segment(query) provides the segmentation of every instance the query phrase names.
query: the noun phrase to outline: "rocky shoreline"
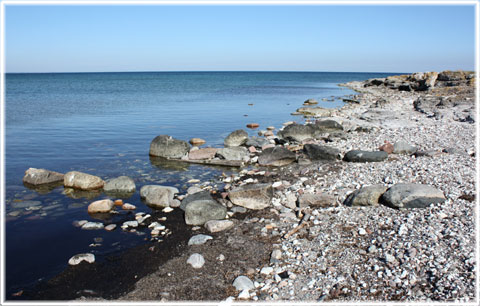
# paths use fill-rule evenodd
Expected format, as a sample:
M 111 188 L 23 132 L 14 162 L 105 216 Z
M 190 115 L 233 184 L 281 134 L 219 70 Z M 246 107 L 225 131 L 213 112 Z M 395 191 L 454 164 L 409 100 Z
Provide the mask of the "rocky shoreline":
M 279 131 L 273 127 L 259 132 L 259 137 L 249 137 L 244 130 L 235 131 L 226 138 L 224 148 L 192 148 L 185 142 L 161 134 L 151 142 L 150 155 L 177 161 L 243 167 L 237 175 L 222 177 L 216 185 L 191 187 L 186 195 L 179 195 L 175 188 L 151 185 L 141 187 L 140 194 L 146 204 L 163 210 L 178 207 L 184 211 L 185 222 L 190 225 L 193 236 L 181 254 L 168 260 L 153 273 L 135 281 L 134 289 L 119 296 L 119 300 L 147 300 L 176 301 L 180 300 L 323 301 L 472 301 L 475 296 L 475 141 L 475 95 L 473 73 L 448 71 L 439 73 L 420 73 L 343 84 L 359 93 L 344 99 L 346 106 L 333 110 L 315 106 L 316 101 L 309 99 L 295 113 L 308 117 L 306 124 L 286 123 Z M 134 231 L 137 226 L 150 227 L 152 238 L 172 235 L 157 219 L 139 213 L 122 230 Z M 84 174 L 68 173 L 64 175 L 65 186 L 84 189 L 92 184 L 98 189 L 108 185 L 93 177 L 88 184 L 71 179 Z M 90 213 L 110 213 L 116 204 L 112 201 L 89 205 Z M 136 188 L 122 181 L 117 185 L 109 181 L 111 192 L 130 192 Z M 191 144 L 200 144 L 202 139 L 192 139 Z M 31 178 L 27 183 L 38 182 Z

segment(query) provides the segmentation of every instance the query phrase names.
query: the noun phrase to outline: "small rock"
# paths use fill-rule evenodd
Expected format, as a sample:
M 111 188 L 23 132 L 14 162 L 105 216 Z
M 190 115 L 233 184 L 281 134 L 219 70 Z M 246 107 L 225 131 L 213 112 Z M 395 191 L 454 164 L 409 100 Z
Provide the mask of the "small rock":
M 139 223 L 138 221 L 127 221 L 122 224 L 122 228 L 126 228 L 131 227 L 135 228 L 138 227 Z
M 163 209 L 162 208 L 162 212 L 167 213 L 169 213 L 173 211 L 174 209 L 171 207 L 167 207 Z
M 136 208 L 136 206 L 128 203 L 126 203 L 122 205 L 122 209 L 125 210 L 135 210 Z
M 229 220 L 209 220 L 211 221 L 207 221 L 204 225 L 207 230 L 212 233 L 217 232 L 223 231 L 228 229 L 234 226 L 234 225 L 233 221 Z
M 319 193 L 315 194 L 302 194 L 299 198 L 298 202 L 300 207 L 324 207 L 322 208 L 336 206 L 336 198 L 331 195 L 326 194 L 322 193 Z
M 227 136 L 224 141 L 224 146 L 227 147 L 232 147 L 244 145 L 248 138 L 248 134 L 246 131 L 242 130 L 236 130 Z
M 189 152 L 188 157 L 191 160 L 206 160 L 214 158 L 216 153 L 218 149 L 216 148 L 202 148 L 197 150 Z
M 268 275 L 272 273 L 273 271 L 273 267 L 263 267 L 260 272 L 262 274 Z
M 94 254 L 88 253 L 81 253 L 83 254 L 79 254 L 75 255 L 69 259 L 68 264 L 71 265 L 77 265 L 83 261 L 85 261 L 88 263 L 93 263 L 95 262 L 95 258 Z
M 399 141 L 394 144 L 394 148 L 393 153 L 398 154 L 414 154 L 417 150 L 417 148 L 403 141 Z
M 117 206 L 122 206 L 124 203 L 122 199 L 118 199 L 114 201 L 114 205 Z
M 64 178 L 64 174 L 44 169 L 29 168 L 25 173 L 23 180 L 24 183 L 29 184 L 35 186 L 46 184 L 52 184 L 60 182 L 63 182 Z
M 355 191 L 349 195 L 347 197 L 344 203 L 347 206 L 374 206 L 379 204 L 379 200 L 384 192 L 388 189 L 384 185 L 377 184 L 378 185 L 367 186 Z
M 104 227 L 103 223 L 97 222 L 88 222 L 84 224 L 83 224 L 81 228 L 84 230 L 94 230 L 103 229 Z
M 194 146 L 200 146 L 206 143 L 207 142 L 203 139 L 199 138 L 191 138 L 189 141 L 190 144 Z
M 197 269 L 202 268 L 205 263 L 204 257 L 201 254 L 195 253 L 188 258 L 187 263 L 190 264 L 193 268 Z
M 236 289 L 236 290 L 241 291 L 246 290 L 248 290 L 246 291 L 255 289 L 254 283 L 246 276 L 240 275 L 242 276 L 239 276 L 234 280 L 233 285 Z
M 384 144 L 378 148 L 381 151 L 387 152 L 388 154 L 392 154 L 394 150 L 394 145 L 387 141 L 384 141 Z
M 344 157 L 344 161 L 351 162 L 378 162 L 383 161 L 388 158 L 388 153 L 383 151 L 367 151 L 357 150 L 354 150 L 347 152 Z
M 259 124 L 257 123 L 250 123 L 246 125 L 247 127 L 248 128 L 255 129 L 259 127 Z
M 250 298 L 250 295 L 248 290 L 243 290 L 239 293 L 238 298 L 239 299 L 245 300 Z
M 117 226 L 116 224 L 110 224 L 106 226 L 105 225 L 105 230 L 109 231 L 113 231 Z
M 71 224 L 73 224 L 73 226 L 77 227 L 81 227 L 89 221 L 85 220 L 78 220 L 80 221 L 75 221 Z
M 361 236 L 363 236 L 367 234 L 366 230 L 362 228 L 359 228 L 358 230 L 358 234 Z
M 194 236 L 193 235 L 190 239 L 189 238 L 188 245 L 201 245 L 205 243 L 209 240 L 213 239 L 213 237 L 208 235 L 199 234 Z
M 396 184 L 388 189 L 382 196 L 381 198 L 386 205 L 396 208 L 424 208 L 432 204 L 445 202 L 445 197 L 443 192 L 429 185 L 415 184 Z

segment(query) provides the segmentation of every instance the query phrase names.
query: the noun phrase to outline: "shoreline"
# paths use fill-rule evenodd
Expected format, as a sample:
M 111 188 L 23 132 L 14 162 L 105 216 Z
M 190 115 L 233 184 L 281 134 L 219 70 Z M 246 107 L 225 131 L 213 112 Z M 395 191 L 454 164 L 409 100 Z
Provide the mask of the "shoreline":
M 250 170 L 243 170 L 233 179 L 224 178 L 224 183 L 232 185 L 228 190 L 218 190 L 216 195 L 230 191 L 241 184 L 250 185 L 265 183 L 272 185 L 273 195 L 267 208 L 228 216 L 234 222 L 233 228 L 213 234 L 202 228 L 190 232 L 210 235 L 214 238 L 202 245 L 187 246 L 180 255 L 168 260 L 155 271 L 135 282 L 134 289 L 119 297 L 120 300 L 204 300 L 234 298 L 245 300 L 300 300 L 304 301 L 351 300 L 462 300 L 463 295 L 474 297 L 474 273 L 475 257 L 471 255 L 475 235 L 472 231 L 474 203 L 460 197 L 475 194 L 475 169 L 469 169 L 470 164 L 475 165 L 475 143 L 469 144 L 469 138 L 475 135 L 474 124 L 469 123 L 468 115 L 473 121 L 474 111 L 467 114 L 463 104 L 435 113 L 438 109 L 429 105 L 413 108 L 414 101 L 426 96 L 425 92 L 406 92 L 375 85 L 363 87 L 368 81 L 343 84 L 359 93 L 349 100 L 354 101 L 320 119 L 333 119 L 343 127 L 343 132 L 331 131 L 317 140 L 291 141 L 285 146 L 292 152 L 296 152 L 295 161 L 281 167 L 260 167 Z M 388 188 L 400 183 L 425 183 L 439 189 L 445 194 L 446 202 L 425 208 L 397 210 L 381 205 L 350 207 L 344 204 L 348 195 L 362 187 L 381 184 Z M 387 160 L 369 163 L 352 163 L 339 160 L 314 160 L 304 152 L 306 144 L 319 144 L 338 149 L 342 155 L 351 150 L 376 151 L 386 141 L 396 142 L 403 140 L 430 154 L 413 158 L 412 154 L 389 154 Z M 253 281 L 254 287 L 244 292 L 232 286 L 234 279 L 242 274 Z M 194 269 L 186 263 L 190 254 L 195 252 L 205 256 L 205 267 Z M 225 197 L 216 197 L 231 212 L 235 206 Z M 242 254 L 241 250 L 258 251 L 258 256 Z M 463 170 L 454 180 L 449 177 L 453 171 Z M 454 121 L 460 114 L 465 114 L 466 122 Z M 204 287 L 206 282 L 213 284 L 214 291 Z M 458 254 L 457 248 L 463 248 L 466 254 Z M 450 154 L 440 152 L 456 147 Z M 452 243 L 456 248 L 446 247 L 444 243 Z M 447 263 L 456 263 L 444 271 Z M 460 284 L 460 275 L 468 276 Z M 459 289 L 447 287 L 450 282 Z M 218 259 L 220 251 L 226 259 Z M 451 229 L 452 223 L 460 228 Z

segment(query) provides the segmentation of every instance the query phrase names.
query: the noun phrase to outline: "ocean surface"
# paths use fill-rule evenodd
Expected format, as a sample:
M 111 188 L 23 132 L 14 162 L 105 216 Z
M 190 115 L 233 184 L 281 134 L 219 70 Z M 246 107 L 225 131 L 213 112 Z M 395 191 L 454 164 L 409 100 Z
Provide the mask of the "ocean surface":
M 189 186 L 188 179 L 199 179 L 204 182 L 235 170 L 228 168 L 183 164 L 179 165 L 159 164 L 151 161 L 148 154 L 151 140 L 157 135 L 166 134 L 187 141 L 194 136 L 207 140 L 206 146 L 221 147 L 226 136 L 233 130 L 244 129 L 253 135 L 269 126 L 281 127 L 283 122 L 293 120 L 301 123 L 304 117 L 290 116 L 306 99 L 313 98 L 319 101 L 319 106 L 334 108 L 343 105 L 341 97 L 354 93 L 350 90 L 337 86 L 338 83 L 392 75 L 383 73 L 243 72 L 127 72 L 123 73 L 74 73 L 6 74 L 5 133 L 5 205 L 6 245 L 5 254 L 7 299 L 12 293 L 34 286 L 41 280 L 49 279 L 66 268 L 69 257 L 79 253 L 93 252 L 99 262 L 106 255 L 125 250 L 149 240 L 148 233 L 125 233 L 118 227 L 113 233 L 102 230 L 85 231 L 71 225 L 76 220 L 96 221 L 87 214 L 86 206 L 94 200 L 104 198 L 104 194 L 86 194 L 66 192 L 61 186 L 48 192 L 31 190 L 23 185 L 22 178 L 28 167 L 43 168 L 64 173 L 75 170 L 99 176 L 105 180 L 123 175 L 131 176 L 136 181 L 137 193 L 123 201 L 136 205 L 138 211 L 147 212 L 151 209 L 141 202 L 138 191 L 143 185 L 155 184 L 175 186 L 184 194 Z M 248 130 L 245 125 L 253 122 L 261 124 L 258 130 Z

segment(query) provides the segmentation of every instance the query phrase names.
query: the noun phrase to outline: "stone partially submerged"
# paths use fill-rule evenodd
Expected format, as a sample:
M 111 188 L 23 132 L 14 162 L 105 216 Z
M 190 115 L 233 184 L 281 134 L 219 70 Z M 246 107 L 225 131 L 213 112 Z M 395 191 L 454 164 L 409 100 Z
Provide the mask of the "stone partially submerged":
M 104 181 L 100 177 L 80 172 L 76 171 L 69 171 L 64 176 L 64 186 L 68 188 L 78 189 L 83 190 L 93 190 L 102 188 L 104 185 Z
M 240 146 L 246 143 L 246 142 L 248 138 L 248 133 L 245 131 L 240 129 L 235 131 L 234 131 L 227 136 L 224 141 L 224 146 L 227 147 L 233 147 Z
M 178 159 L 184 157 L 188 152 L 190 147 L 188 143 L 184 141 L 175 139 L 170 136 L 166 135 L 159 135 L 153 139 L 150 145 L 150 150 L 149 155 L 154 156 L 168 158 L 174 158 Z
M 25 172 L 25 176 L 23 178 L 23 182 L 30 185 L 35 186 L 46 184 L 54 184 L 59 182 L 63 182 L 64 174 L 44 169 L 30 168 Z
M 160 208 L 169 207 L 173 200 L 175 194 L 179 192 L 177 188 L 167 186 L 153 185 L 144 185 L 140 190 L 140 197 L 145 200 L 145 203 L 150 206 L 156 208 Z
M 127 176 L 121 176 L 119 177 L 107 180 L 103 188 L 105 193 L 113 196 L 114 195 L 118 197 L 122 197 L 124 195 L 131 195 L 135 192 L 136 188 L 136 187 L 135 183 L 133 179 Z
M 396 184 L 388 189 L 381 197 L 381 201 L 388 206 L 401 209 L 406 208 L 425 208 L 432 204 L 441 203 L 446 199 L 443 192 L 429 185 L 417 184 Z

